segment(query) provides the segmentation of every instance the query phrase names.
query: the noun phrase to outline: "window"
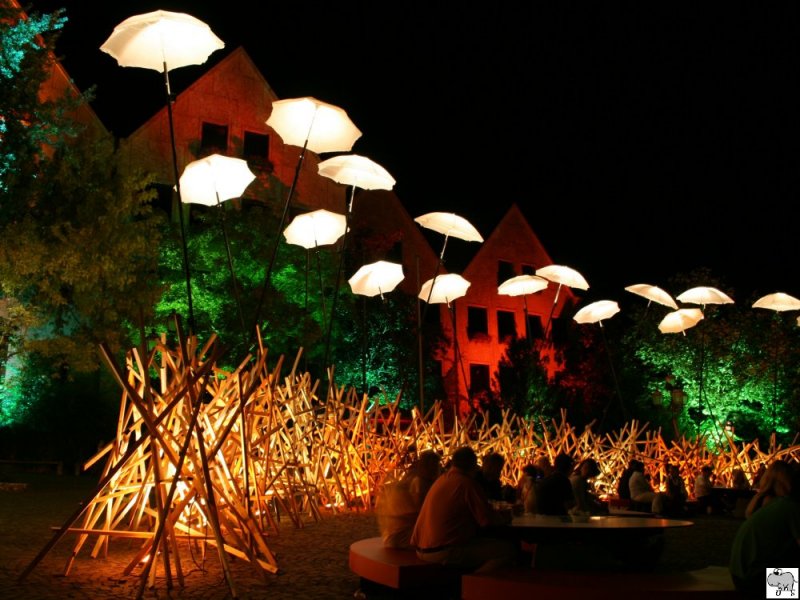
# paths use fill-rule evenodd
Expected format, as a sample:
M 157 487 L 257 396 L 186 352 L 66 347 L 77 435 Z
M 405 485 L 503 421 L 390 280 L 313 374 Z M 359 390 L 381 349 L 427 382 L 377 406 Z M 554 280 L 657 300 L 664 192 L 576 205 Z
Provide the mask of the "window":
M 497 313 L 497 321 L 498 339 L 502 342 L 506 342 L 516 337 L 516 331 L 515 314 L 514 312 L 498 310 Z
M 544 333 L 541 317 L 538 315 L 532 314 L 528 314 L 527 319 L 527 334 L 529 339 L 540 339 L 543 337 Z
M 223 154 L 227 151 L 228 141 L 228 126 L 215 124 L 205 122 L 202 124 L 201 143 L 201 155 L 206 156 L 210 154 L 219 153 Z
M 403 260 L 403 241 L 398 239 L 388 250 L 384 259 L 385 260 L 402 264 Z
M 490 371 L 488 365 L 478 364 L 470 364 L 470 394 L 473 395 L 482 392 L 490 392 Z
M 243 142 L 243 158 L 253 167 L 259 168 L 272 167 L 269 158 L 269 136 L 265 134 L 261 134 L 253 132 L 245 131 Z
M 468 307 L 468 319 L 467 332 L 469 340 L 478 337 L 488 337 L 488 314 L 486 308 L 478 307 Z
M 532 265 L 526 264 L 522 264 L 521 267 L 521 273 L 525 275 L 535 275 L 535 267 Z
M 513 263 L 506 261 L 500 260 L 498 262 L 497 281 L 497 285 L 499 285 L 516 275 Z

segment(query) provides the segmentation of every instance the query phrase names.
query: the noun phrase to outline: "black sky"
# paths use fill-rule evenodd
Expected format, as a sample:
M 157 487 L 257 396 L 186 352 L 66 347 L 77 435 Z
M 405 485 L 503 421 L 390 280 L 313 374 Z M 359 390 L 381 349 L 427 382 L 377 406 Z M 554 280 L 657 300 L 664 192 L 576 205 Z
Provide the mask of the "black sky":
M 124 137 L 163 106 L 163 87 L 158 73 L 121 67 L 99 49 L 116 24 L 128 17 L 158 9 L 186 12 L 208 23 L 227 46 L 209 59 L 209 65 L 240 45 L 244 46 L 280 98 L 312 96 L 344 108 L 364 134 L 352 149 L 384 166 L 398 180 L 395 190 L 413 217 L 431 211 L 453 211 L 469 219 L 485 235 L 513 202 L 521 207 L 555 262 L 577 268 L 591 284 L 586 300 L 623 299 L 625 284 L 650 283 L 667 287 L 669 276 L 707 266 L 737 301 L 780 290 L 800 297 L 797 227 L 800 155 L 800 8 L 796 3 L 684 2 L 295 2 L 267 3 L 38 1 L 32 4 L 43 11 L 65 6 L 69 20 L 58 48 L 66 67 L 81 88 L 97 84 L 95 110 L 111 130 Z M 208 66 L 177 69 L 171 75 L 176 90 L 199 76 Z

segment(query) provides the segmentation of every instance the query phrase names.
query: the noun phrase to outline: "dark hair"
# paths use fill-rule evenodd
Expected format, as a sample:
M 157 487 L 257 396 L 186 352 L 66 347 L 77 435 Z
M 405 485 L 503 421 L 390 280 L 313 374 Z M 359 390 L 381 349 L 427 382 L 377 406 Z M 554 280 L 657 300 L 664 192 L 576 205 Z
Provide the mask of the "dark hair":
M 462 470 L 468 471 L 474 468 L 477 464 L 477 457 L 474 451 L 470 447 L 464 446 L 455 450 L 451 458 L 451 465 Z
M 484 457 L 482 463 L 484 465 L 493 465 L 502 468 L 505 462 L 503 455 L 497 452 L 491 452 Z
M 571 470 L 573 465 L 573 461 L 572 457 L 567 454 L 562 452 L 557 455 L 554 460 L 554 467 L 556 471 L 564 473 L 569 473 Z
M 587 468 L 587 477 L 594 477 L 598 475 L 600 471 L 598 464 L 596 460 L 592 458 L 587 458 L 582 461 L 579 467 L 581 470 L 585 465 Z

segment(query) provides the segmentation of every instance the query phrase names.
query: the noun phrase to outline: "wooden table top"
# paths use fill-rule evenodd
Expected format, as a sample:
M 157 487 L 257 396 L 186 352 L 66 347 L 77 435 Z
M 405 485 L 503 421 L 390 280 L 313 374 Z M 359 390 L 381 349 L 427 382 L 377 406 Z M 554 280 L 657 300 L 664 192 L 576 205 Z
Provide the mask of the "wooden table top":
M 555 529 L 641 530 L 645 529 L 649 530 L 691 526 L 695 524 L 690 521 L 652 517 L 621 516 L 605 515 L 589 516 L 587 521 L 575 521 L 569 516 L 557 516 L 525 514 L 513 518 L 510 526 L 516 528 Z

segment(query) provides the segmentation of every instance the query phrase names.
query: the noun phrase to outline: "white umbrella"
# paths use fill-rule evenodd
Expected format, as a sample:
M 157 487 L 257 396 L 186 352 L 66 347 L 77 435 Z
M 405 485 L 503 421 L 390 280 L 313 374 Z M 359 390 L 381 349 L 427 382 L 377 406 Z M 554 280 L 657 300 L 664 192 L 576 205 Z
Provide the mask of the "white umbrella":
M 582 308 L 575 314 L 573 318 L 576 322 L 581 324 L 594 323 L 599 323 L 602 328 L 602 321 L 611 317 L 618 313 L 620 309 L 617 302 L 608 300 L 600 300 L 592 303 Z
M 558 301 L 562 285 L 585 290 L 589 289 L 589 284 L 579 272 L 569 267 L 561 265 L 549 265 L 536 270 L 536 275 L 558 284 L 557 290 L 548 320 L 547 325 L 547 335 L 549 336 L 552 329 L 552 320 L 555 307 Z
M 368 190 L 376 189 L 391 190 L 396 182 L 386 169 L 368 158 L 355 154 L 335 156 L 319 163 L 318 168 L 318 173 L 335 181 L 342 184 Z
M 430 304 L 437 303 L 445 303 L 449 305 L 452 301 L 465 295 L 471 283 L 458 274 L 446 274 L 438 277 L 430 279 L 423 284 L 418 295 L 420 299 L 424 300 Z
M 245 190 L 255 178 L 246 161 L 241 159 L 224 156 L 217 154 L 213 154 L 204 158 L 189 163 L 180 178 L 181 193 L 181 200 L 185 203 L 194 203 L 209 206 L 215 206 L 226 200 L 241 197 Z
M 704 318 L 702 311 L 696 308 L 683 308 L 669 313 L 663 318 L 658 327 L 662 333 L 683 333 L 685 336 L 685 330 L 695 326 L 698 322 Z
M 181 191 L 181 202 L 220 207 L 221 224 L 234 293 L 243 334 L 247 337 L 247 330 L 227 232 L 225 221 L 225 213 L 221 206 L 221 202 L 240 197 L 255 177 L 244 160 L 215 154 L 192 162 L 187 165 L 179 180 Z
M 498 286 L 498 294 L 512 296 L 523 296 L 523 301 L 525 321 L 525 331 L 527 340 L 529 334 L 528 329 L 528 313 L 526 296 L 546 289 L 549 284 L 548 280 L 538 276 L 525 274 L 510 278 Z
M 800 300 L 790 295 L 779 292 L 766 295 L 758 299 L 752 306 L 755 308 L 762 308 L 780 312 L 787 311 L 800 310 Z
M 213 52 L 223 48 L 224 44 L 205 23 L 188 14 L 159 10 L 133 16 L 119 23 L 99 49 L 117 60 L 119 65 L 125 67 L 137 67 L 163 72 L 166 91 L 166 103 L 172 151 L 174 180 L 179 200 L 181 196 L 175 141 L 169 71 L 180 67 L 203 64 Z M 179 215 L 190 329 L 194 327 L 194 320 L 190 269 L 183 212 L 179 210 Z
M 336 243 L 345 233 L 346 220 L 344 215 L 323 209 L 297 215 L 283 233 L 287 243 L 301 246 L 307 249 L 315 248 Z
M 439 212 L 432 212 L 417 217 L 413 220 L 424 227 L 445 235 L 445 238 L 454 237 L 467 241 L 478 242 L 484 241 L 477 229 L 465 218 L 453 213 Z
M 704 306 L 708 304 L 730 304 L 735 302 L 728 295 L 716 288 L 705 286 L 700 286 L 689 289 L 677 296 L 677 300 L 684 303 L 698 304 Z
M 285 144 L 306 148 L 316 153 L 349 151 L 355 142 L 362 134 L 342 108 L 311 97 L 302 97 L 275 101 L 272 104 L 272 112 L 265 123 L 277 132 Z
M 385 261 L 379 261 L 362 266 L 348 281 L 353 293 L 370 297 L 378 295 L 383 299 L 383 294 L 392 291 L 404 278 L 403 270 L 401 264 Z
M 674 299 L 664 290 L 660 287 L 648 284 L 637 284 L 624 287 L 625 290 L 648 299 L 648 308 L 652 301 L 676 310 L 679 308 Z

